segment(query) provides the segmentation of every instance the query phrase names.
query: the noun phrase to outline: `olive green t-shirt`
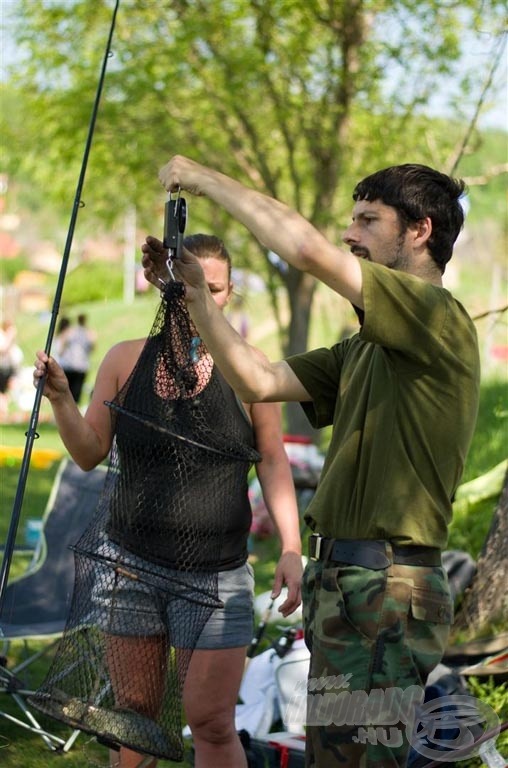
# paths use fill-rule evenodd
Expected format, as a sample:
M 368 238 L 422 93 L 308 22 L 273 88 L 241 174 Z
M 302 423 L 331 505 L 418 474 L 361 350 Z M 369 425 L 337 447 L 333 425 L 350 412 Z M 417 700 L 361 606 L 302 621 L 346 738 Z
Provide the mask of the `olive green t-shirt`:
M 364 318 L 360 333 L 333 346 L 290 357 L 288 363 L 314 400 L 302 404 L 313 427 L 334 426 L 318 489 L 305 514 L 311 528 L 327 537 L 357 539 L 389 539 L 400 544 L 424 545 L 445 548 L 447 540 L 447 526 L 451 518 L 451 499 L 459 482 L 476 422 L 479 397 L 480 364 L 476 331 L 468 314 L 447 290 L 405 273 L 362 260 Z

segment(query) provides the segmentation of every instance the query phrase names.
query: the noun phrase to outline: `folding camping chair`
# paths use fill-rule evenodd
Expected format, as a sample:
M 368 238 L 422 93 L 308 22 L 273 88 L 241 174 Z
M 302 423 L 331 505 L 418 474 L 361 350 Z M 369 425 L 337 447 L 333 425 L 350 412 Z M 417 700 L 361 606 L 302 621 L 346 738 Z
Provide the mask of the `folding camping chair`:
M 74 581 L 74 555 L 69 546 L 75 543 L 88 524 L 97 506 L 107 472 L 107 466 L 100 466 L 86 473 L 69 459 L 64 459 L 60 464 L 43 517 L 40 543 L 31 564 L 26 572 L 7 586 L 0 623 L 0 642 L 4 663 L 0 662 L 0 693 L 10 694 L 23 713 L 25 720 L 21 720 L 0 709 L 0 716 L 39 735 L 50 749 L 67 752 L 71 747 L 80 732 L 75 730 L 67 740 L 44 729 L 36 719 L 25 700 L 34 692 L 27 681 L 27 675 L 34 662 L 49 652 L 57 643 L 64 630 L 72 596 Z M 5 658 L 9 645 L 14 639 L 23 641 L 26 658 L 11 669 L 7 668 Z M 44 644 L 43 650 L 31 651 L 29 644 L 34 640 L 53 641 Z

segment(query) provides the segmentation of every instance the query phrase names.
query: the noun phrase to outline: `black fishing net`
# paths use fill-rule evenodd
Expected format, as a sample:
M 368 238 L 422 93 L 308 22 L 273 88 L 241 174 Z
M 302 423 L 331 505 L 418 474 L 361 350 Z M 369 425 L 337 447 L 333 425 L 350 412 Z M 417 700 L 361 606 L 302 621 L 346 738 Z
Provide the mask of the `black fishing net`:
M 172 282 L 166 287 L 153 327 L 130 378 L 110 406 L 113 420 L 114 440 L 104 489 L 94 519 L 74 548 L 76 568 L 75 585 L 67 626 L 46 679 L 31 700 L 35 707 L 53 717 L 94 735 L 107 744 L 126 746 L 136 751 L 176 761 L 183 760 L 182 719 L 182 689 L 191 656 L 202 630 L 212 611 L 222 606 L 218 593 L 218 577 L 228 513 L 237 498 L 244 496 L 247 470 L 259 457 L 232 416 L 223 381 L 193 327 L 183 300 L 183 284 Z

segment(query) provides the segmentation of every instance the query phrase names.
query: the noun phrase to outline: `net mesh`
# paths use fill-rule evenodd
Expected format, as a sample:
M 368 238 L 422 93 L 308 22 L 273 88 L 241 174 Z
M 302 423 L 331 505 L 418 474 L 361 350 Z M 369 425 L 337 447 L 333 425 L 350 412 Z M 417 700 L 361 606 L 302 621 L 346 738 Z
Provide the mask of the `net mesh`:
M 249 467 L 260 457 L 244 436 L 226 403 L 224 385 L 191 322 L 183 298 L 183 284 L 172 282 L 167 286 L 150 333 L 131 375 L 110 406 L 114 437 L 104 489 L 92 522 L 75 545 L 75 586 L 66 628 L 45 680 L 30 701 L 36 708 L 113 746 L 124 745 L 139 752 L 176 761 L 183 760 L 182 717 L 182 690 L 192 653 L 205 624 L 214 609 L 222 607 L 218 593 L 218 565 L 220 561 L 228 510 L 243 491 Z

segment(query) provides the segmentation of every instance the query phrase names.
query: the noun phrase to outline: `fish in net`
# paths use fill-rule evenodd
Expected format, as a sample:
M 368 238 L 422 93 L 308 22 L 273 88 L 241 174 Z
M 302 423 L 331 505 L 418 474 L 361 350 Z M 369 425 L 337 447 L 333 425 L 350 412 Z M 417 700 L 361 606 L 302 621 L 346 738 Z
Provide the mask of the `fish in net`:
M 184 285 L 173 281 L 167 285 L 152 328 L 134 370 L 110 406 L 114 436 L 105 484 L 93 520 L 75 546 L 75 585 L 67 624 L 47 676 L 30 701 L 38 710 L 94 736 L 113 747 L 124 746 L 155 757 L 181 761 L 184 753 L 182 734 L 182 689 L 193 650 L 211 613 L 222 606 L 218 592 L 218 577 L 229 511 L 246 498 L 247 472 L 260 457 L 233 415 L 227 393 L 232 396 L 193 327 L 183 297 Z

